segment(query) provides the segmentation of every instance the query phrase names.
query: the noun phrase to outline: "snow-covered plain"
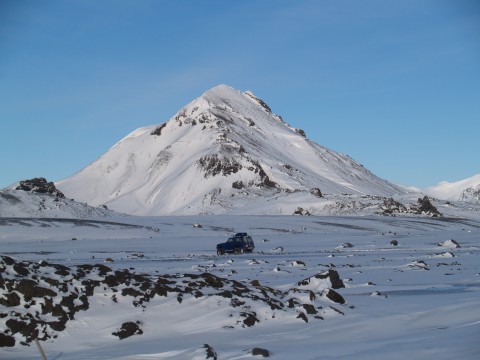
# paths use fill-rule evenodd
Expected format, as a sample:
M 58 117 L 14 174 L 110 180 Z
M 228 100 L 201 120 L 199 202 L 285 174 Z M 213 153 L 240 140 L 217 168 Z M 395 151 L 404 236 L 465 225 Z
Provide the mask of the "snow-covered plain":
M 480 221 L 475 219 L 386 216 L 215 216 L 154 217 L 106 217 L 89 220 L 76 220 L 45 218 L 0 218 L 0 235 L 1 253 L 18 261 L 46 262 L 71 266 L 102 263 L 113 270 L 124 269 L 154 277 L 169 274 L 210 274 L 248 285 L 256 280 L 262 285 L 285 293 L 299 287 L 299 281 L 331 269 L 337 270 L 346 287 L 335 290 L 346 300 L 345 304 L 334 303 L 319 292 L 314 299 L 301 299 L 313 304 L 322 320 L 308 313 L 306 322 L 297 316 L 306 309 L 294 306 L 285 310 L 273 310 L 260 301 L 243 299 L 260 321 L 251 326 L 244 326 L 238 308 L 232 307 L 230 299 L 214 295 L 197 297 L 185 294 L 180 302 L 176 296 L 156 296 L 143 306 L 133 306 L 134 295 L 120 296 L 121 289 L 96 287 L 88 310 L 77 312 L 64 331 L 51 333 L 58 336 L 41 342 L 48 359 L 66 360 L 81 359 L 197 359 L 214 358 L 204 345 L 208 344 L 219 359 L 262 358 L 251 353 L 254 348 L 267 349 L 273 359 L 477 359 L 480 352 Z M 252 234 L 256 247 L 253 254 L 217 256 L 214 246 L 239 230 Z M 0 359 L 39 359 L 40 355 L 34 343 L 0 349 Z M 137 322 L 144 333 L 120 340 L 113 334 L 127 321 Z M 21 306 L 11 308 L 1 307 L 1 312 L 28 311 Z M 5 318 L 0 318 L 0 329 L 6 330 Z M 453 240 L 461 246 L 455 248 Z M 107 257 L 114 261 L 105 263 Z

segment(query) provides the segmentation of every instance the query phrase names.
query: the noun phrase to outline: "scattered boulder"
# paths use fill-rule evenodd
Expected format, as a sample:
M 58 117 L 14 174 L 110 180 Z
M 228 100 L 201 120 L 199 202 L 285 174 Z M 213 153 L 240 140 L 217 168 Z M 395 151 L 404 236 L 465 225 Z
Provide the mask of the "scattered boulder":
M 298 286 L 313 291 L 318 290 L 322 290 L 326 288 L 331 288 L 335 289 L 344 288 L 345 286 L 342 280 L 341 280 L 337 271 L 332 269 L 330 269 L 324 272 L 316 274 L 297 283 Z
M 426 263 L 422 260 L 417 260 L 407 265 L 410 267 L 410 268 L 418 270 L 429 270 L 429 269 Z
M 248 327 L 255 325 L 255 323 L 259 322 L 255 312 L 242 312 L 240 315 L 244 317 L 243 324 Z
M 306 266 L 305 262 L 299 260 L 296 260 L 292 261 L 292 266 Z
M 431 202 L 429 198 L 426 195 L 422 198 L 418 198 L 417 204 L 415 205 L 411 205 L 411 209 L 414 213 L 419 214 L 430 215 L 428 216 L 436 217 L 441 216 L 441 214 L 438 210 Z
M 450 239 L 443 242 L 439 243 L 438 242 L 438 246 L 450 248 L 459 248 L 461 247 L 458 242 L 452 239 Z
M 341 304 L 345 304 L 345 299 L 338 293 L 331 289 L 325 289 L 322 294 L 322 296 L 324 296 L 330 300 L 336 303 Z
M 297 215 L 310 216 L 311 214 L 308 210 L 304 209 L 301 207 L 296 207 L 298 208 L 294 211 L 293 215 Z
M 236 181 L 232 183 L 232 188 L 237 189 L 239 190 L 244 188 L 245 186 L 243 182 L 241 181 Z
M 318 188 L 312 188 L 310 191 L 311 194 L 319 198 L 322 198 L 323 196 L 323 195 L 320 189 Z
M 370 296 L 373 297 L 379 297 L 388 298 L 388 295 L 384 294 L 382 294 L 382 293 L 378 291 L 375 291 L 371 293 Z
M 251 352 L 252 352 L 252 355 L 257 356 L 257 355 L 259 356 L 266 357 L 270 357 L 270 352 L 268 350 L 261 348 L 253 348 Z
M 116 332 L 112 333 L 112 335 L 117 336 L 118 336 L 120 340 L 127 338 L 134 335 L 139 335 L 143 334 L 143 332 L 140 328 L 139 326 L 139 322 L 135 322 L 127 322 L 123 323 L 120 329 Z
M 390 243 L 390 245 L 394 246 L 398 246 L 398 241 L 396 240 L 391 240 Z

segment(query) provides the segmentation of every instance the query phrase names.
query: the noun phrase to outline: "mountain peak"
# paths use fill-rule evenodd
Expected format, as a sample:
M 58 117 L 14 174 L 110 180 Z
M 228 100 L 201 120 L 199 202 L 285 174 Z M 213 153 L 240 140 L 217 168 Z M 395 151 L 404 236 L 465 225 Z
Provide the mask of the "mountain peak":
M 307 139 L 303 131 L 289 126 L 279 116 L 275 115 L 266 103 L 249 91 L 244 93 L 225 85 L 218 85 L 183 107 L 170 119 L 161 125 L 137 129 L 119 142 L 95 162 L 71 177 L 56 184 L 66 195 L 93 205 L 106 205 L 110 208 L 121 212 L 142 215 L 223 213 L 234 210 L 241 213 L 252 213 L 252 203 L 262 204 L 273 199 L 287 203 L 288 210 L 272 208 L 267 212 L 292 214 L 297 205 L 293 199 L 300 198 L 307 202 L 318 202 L 319 194 L 348 194 L 391 195 L 403 190 L 377 177 L 349 157 L 325 148 Z

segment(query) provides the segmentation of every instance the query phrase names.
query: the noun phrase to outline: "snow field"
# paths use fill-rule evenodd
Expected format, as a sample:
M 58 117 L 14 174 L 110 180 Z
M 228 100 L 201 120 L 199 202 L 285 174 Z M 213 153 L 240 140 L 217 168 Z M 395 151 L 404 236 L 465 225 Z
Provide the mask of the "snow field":
M 247 300 L 247 304 L 260 321 L 251 327 L 240 326 L 237 308 L 229 307 L 230 299 L 216 296 L 196 298 L 185 294 L 180 303 L 175 296 L 155 297 L 144 307 L 132 307 L 133 296 L 119 296 L 122 286 L 115 292 L 97 287 L 88 310 L 79 312 L 58 337 L 42 343 L 50 359 L 206 359 L 204 344 L 209 344 L 221 359 L 257 358 L 249 351 L 255 347 L 268 349 L 273 359 L 406 359 L 447 359 L 452 358 L 475 359 L 479 351 L 480 315 L 477 310 L 480 302 L 480 223 L 476 220 L 386 217 L 192 216 L 188 217 L 124 217 L 107 223 L 97 222 L 71 223 L 52 219 L 23 221 L 1 226 L 2 253 L 18 260 L 39 261 L 68 265 L 103 263 L 108 257 L 114 261 L 103 264 L 115 269 L 128 269 L 153 275 L 206 273 L 247 284 L 257 279 L 261 285 L 284 291 L 294 288 L 314 290 L 332 286 L 326 281 L 316 279 L 306 286 L 295 285 L 300 281 L 329 269 L 337 270 L 346 287 L 336 290 L 347 302 L 343 305 L 334 303 L 319 293 L 313 302 L 324 320 L 307 315 L 308 323 L 296 316 L 303 308 L 294 308 L 292 312 L 275 311 L 257 301 Z M 214 246 L 236 231 L 246 231 L 253 236 L 256 248 L 253 254 L 216 256 Z M 39 354 L 33 345 L 0 349 L 0 359 L 37 359 Z M 120 340 L 112 335 L 126 321 L 139 321 L 143 334 Z M 305 292 L 288 293 L 305 302 L 310 300 Z M 459 248 L 439 246 L 450 240 L 458 242 Z M 395 238 L 397 246 L 389 244 Z M 111 300 L 115 293 L 117 302 Z M 348 242 L 352 247 L 342 246 Z

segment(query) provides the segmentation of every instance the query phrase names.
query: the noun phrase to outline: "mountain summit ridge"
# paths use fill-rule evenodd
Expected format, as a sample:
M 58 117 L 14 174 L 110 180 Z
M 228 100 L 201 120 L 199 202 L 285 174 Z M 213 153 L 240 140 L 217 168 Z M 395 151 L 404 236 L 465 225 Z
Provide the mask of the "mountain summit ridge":
M 255 203 L 264 203 L 273 199 L 279 199 L 290 206 L 271 209 L 270 213 L 290 213 L 295 198 L 301 193 L 303 202 L 316 201 L 323 194 L 347 194 L 385 196 L 403 193 L 403 189 L 376 176 L 349 157 L 323 147 L 308 139 L 304 132 L 289 125 L 264 102 L 250 91 L 242 92 L 225 85 L 217 85 L 183 107 L 169 120 L 161 124 L 136 129 L 126 136 L 90 165 L 68 178 L 56 183 L 57 187 L 68 196 L 95 206 L 105 205 L 114 210 L 137 215 L 156 215 L 226 213 L 233 211 L 250 214 Z

